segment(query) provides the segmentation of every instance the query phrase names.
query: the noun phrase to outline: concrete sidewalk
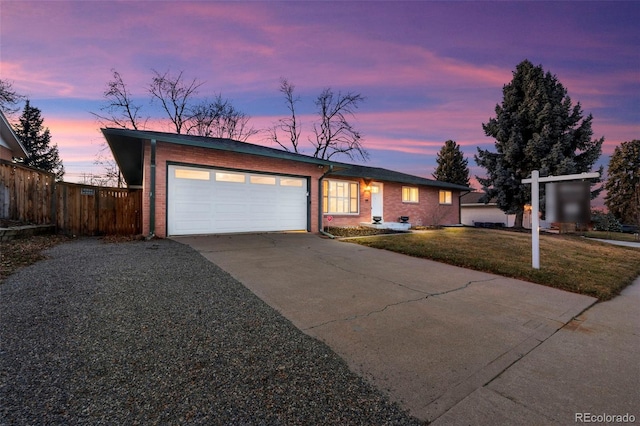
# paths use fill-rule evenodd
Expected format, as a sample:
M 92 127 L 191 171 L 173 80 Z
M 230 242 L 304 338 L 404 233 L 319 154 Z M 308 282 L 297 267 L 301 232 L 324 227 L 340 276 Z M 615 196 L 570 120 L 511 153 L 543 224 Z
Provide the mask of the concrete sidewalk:
M 582 313 L 595 303 L 595 299 L 538 285 L 356 245 L 322 238 L 311 234 L 283 234 L 228 235 L 174 238 L 191 246 L 235 277 L 305 332 L 325 342 L 349 363 L 351 368 L 372 382 L 420 419 L 443 424 L 495 424 L 494 419 L 504 418 L 504 423 L 524 424 L 572 423 L 574 410 L 593 411 L 604 406 L 607 413 L 615 413 L 628 407 L 628 401 L 637 401 L 637 389 L 628 388 L 630 377 L 638 377 L 637 363 L 629 363 L 638 347 L 637 310 L 624 308 L 623 319 L 636 325 L 636 332 L 622 331 L 614 338 L 608 330 L 601 339 L 584 333 L 588 344 L 578 338 L 579 325 L 586 326 L 591 311 Z M 612 391 L 603 405 L 593 399 L 592 380 Z M 601 366 L 601 371 L 584 371 L 583 357 Z M 613 388 L 621 382 L 628 397 L 623 403 Z M 596 307 L 607 313 L 619 298 Z M 620 373 L 606 372 L 614 367 L 606 362 L 614 362 Z M 565 343 L 570 335 L 579 340 L 570 345 Z M 616 318 L 613 314 L 611 328 L 616 329 Z M 575 376 L 571 371 L 583 371 L 582 377 Z M 598 378 L 583 377 L 595 372 Z
M 625 241 L 611 240 L 594 238 L 590 238 L 590 239 L 601 242 L 616 245 L 635 248 L 640 248 L 640 242 L 631 242 Z
M 463 418 L 467 424 L 578 424 L 588 415 L 631 415 L 636 419 L 630 423 L 640 422 L 640 304 L 640 277 L 617 297 L 612 300 L 594 305 L 553 335 L 491 382 L 474 392 L 433 423 L 439 426 L 460 424 Z M 548 421 L 536 422 L 537 414 L 542 412 Z M 624 423 L 611 421 L 592 422 L 598 424 Z

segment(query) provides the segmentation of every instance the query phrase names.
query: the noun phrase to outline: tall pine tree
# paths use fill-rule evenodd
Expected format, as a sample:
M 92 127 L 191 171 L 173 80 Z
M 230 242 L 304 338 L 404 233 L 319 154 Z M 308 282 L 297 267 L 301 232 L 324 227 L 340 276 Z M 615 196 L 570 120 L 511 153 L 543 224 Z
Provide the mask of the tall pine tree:
M 591 115 L 584 118 L 580 103 L 573 106 L 567 91 L 555 76 L 526 60 L 516 67 L 512 81 L 503 88 L 503 102 L 495 108 L 496 116 L 483 126 L 486 135 L 495 139 L 496 152 L 480 149 L 475 157 L 476 163 L 486 169 L 488 177 L 478 178 L 486 193 L 484 202 L 495 197 L 499 208 L 508 214 L 516 214 L 515 227 L 522 227 L 524 206 L 530 203 L 531 186 L 520 183 L 524 179 L 528 178 L 533 170 L 539 170 L 541 176 L 571 174 L 588 172 L 600 156 L 604 138 L 592 140 Z
M 447 140 L 437 155 L 436 161 L 438 165 L 435 172 L 431 175 L 437 180 L 466 186 L 470 186 L 469 178 L 468 160 L 464 156 L 456 142 L 452 140 Z
M 631 140 L 633 141 L 623 142 L 620 146 L 616 147 L 608 165 L 608 179 L 605 185 L 606 192 L 605 203 L 612 214 L 624 224 L 634 224 L 640 226 L 640 140 Z
M 43 128 L 43 120 L 39 109 L 30 105 L 30 101 L 26 100 L 25 106 L 17 124 L 14 129 L 16 134 L 23 144 L 29 154 L 27 158 L 16 158 L 15 161 L 19 163 L 55 174 L 57 180 L 62 180 L 64 173 L 64 168 L 61 160 L 59 156 L 57 145 L 51 146 L 50 133 L 48 128 Z

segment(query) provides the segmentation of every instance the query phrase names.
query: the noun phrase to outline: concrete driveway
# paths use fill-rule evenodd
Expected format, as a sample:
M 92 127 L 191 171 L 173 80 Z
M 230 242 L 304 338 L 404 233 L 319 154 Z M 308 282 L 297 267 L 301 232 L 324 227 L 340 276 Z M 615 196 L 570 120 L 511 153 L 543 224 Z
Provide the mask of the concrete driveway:
M 503 424 L 560 424 L 574 422 L 574 412 L 590 412 L 603 406 L 612 414 L 638 401 L 638 362 L 632 362 L 640 347 L 636 308 L 627 308 L 632 330 L 622 330 L 618 337 L 611 337 L 611 327 L 606 331 L 607 341 L 599 342 L 593 334 L 581 333 L 576 338 L 585 311 L 597 301 L 593 298 L 570 293 L 530 283 L 324 238 L 307 233 L 271 233 L 266 234 L 177 237 L 176 241 L 189 245 L 236 278 L 306 333 L 323 341 L 348 362 L 352 369 L 369 380 L 420 419 L 439 424 L 490 424 L 501 418 Z M 592 400 L 588 378 L 574 373 L 590 366 L 575 365 L 573 353 L 580 354 L 581 363 L 598 356 L 604 344 L 610 348 L 604 355 L 610 362 L 621 350 L 624 373 L 609 378 L 601 360 L 596 361 L 603 369 L 598 385 L 620 386 L 628 391 L 621 403 L 618 392 Z M 583 359 L 584 337 L 589 339 L 587 357 Z M 562 377 L 569 367 L 572 372 L 568 384 Z M 630 303 L 638 303 L 636 291 Z M 562 392 L 552 389 L 557 382 Z M 615 344 L 622 345 L 616 353 Z

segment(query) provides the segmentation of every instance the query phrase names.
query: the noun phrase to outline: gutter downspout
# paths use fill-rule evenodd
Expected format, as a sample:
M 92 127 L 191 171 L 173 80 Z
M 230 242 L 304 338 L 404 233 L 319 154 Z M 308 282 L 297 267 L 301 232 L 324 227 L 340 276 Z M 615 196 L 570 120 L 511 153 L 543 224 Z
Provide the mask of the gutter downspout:
M 151 152 L 150 159 L 150 191 L 149 195 L 150 201 L 150 210 L 149 233 L 147 239 L 151 239 L 155 237 L 155 207 L 156 173 L 156 140 L 151 138 L 150 143 Z
M 462 224 L 461 211 L 461 197 L 469 193 L 473 192 L 473 190 L 469 190 L 465 192 L 460 194 L 459 197 L 459 221 L 460 225 L 464 225 Z
M 329 169 L 319 178 L 319 199 L 318 197 L 319 202 L 318 219 L 319 229 L 319 233 L 333 239 L 337 238 L 333 235 L 324 231 L 323 228 L 323 209 L 322 205 L 323 201 L 323 181 L 325 177 L 329 174 L 333 172 L 333 165 L 329 165 Z

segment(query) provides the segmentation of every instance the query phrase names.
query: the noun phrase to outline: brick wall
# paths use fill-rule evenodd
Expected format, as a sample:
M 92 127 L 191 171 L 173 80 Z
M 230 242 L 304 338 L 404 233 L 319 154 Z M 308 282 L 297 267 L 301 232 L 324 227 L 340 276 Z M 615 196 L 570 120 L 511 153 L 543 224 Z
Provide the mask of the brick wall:
M 387 182 L 383 182 L 383 218 L 385 222 L 398 222 L 400 216 L 409 216 L 411 224 L 415 226 L 450 225 L 460 223 L 459 216 L 459 191 L 452 191 L 452 205 L 439 205 L 439 189 L 425 186 L 419 186 L 418 203 L 402 203 L 402 187 L 411 185 Z M 364 180 L 335 178 L 338 180 L 356 181 L 360 183 L 360 212 L 356 215 L 323 214 L 323 226 L 359 226 L 362 222 L 371 223 L 371 194 L 365 190 L 366 185 Z M 332 220 L 328 221 L 327 216 L 331 216 Z
M 160 237 L 166 237 L 167 169 L 167 162 L 190 164 L 196 166 L 210 166 L 247 171 L 257 171 L 311 177 L 311 218 L 311 232 L 318 232 L 318 180 L 326 170 L 316 165 L 281 159 L 194 147 L 161 142 L 157 142 L 156 149 L 156 191 L 155 234 Z M 150 199 L 149 195 L 150 187 L 150 142 L 146 142 L 144 151 L 143 208 L 143 233 L 148 235 L 150 228 Z

